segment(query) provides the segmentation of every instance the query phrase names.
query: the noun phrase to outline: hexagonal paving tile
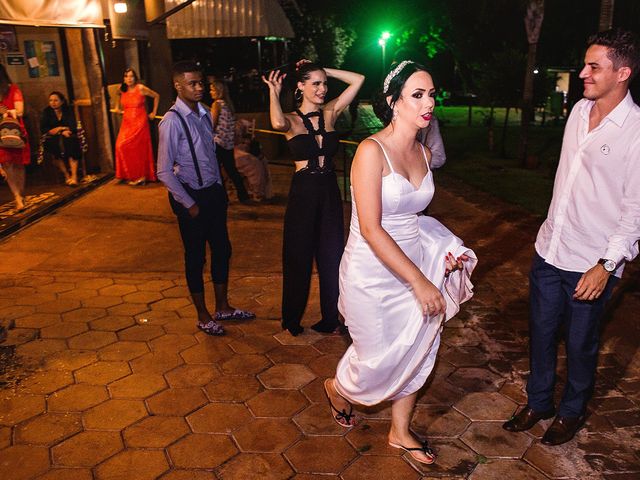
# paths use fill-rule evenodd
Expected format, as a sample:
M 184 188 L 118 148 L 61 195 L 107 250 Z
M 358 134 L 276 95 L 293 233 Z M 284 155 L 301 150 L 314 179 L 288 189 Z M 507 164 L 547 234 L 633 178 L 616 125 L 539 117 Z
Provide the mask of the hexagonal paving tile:
M 220 375 L 218 370 L 207 365 L 182 365 L 164 374 L 165 378 L 171 387 L 176 388 L 181 388 L 195 386 L 203 386 L 208 384 Z
M 183 359 L 174 353 L 159 351 L 161 352 L 151 352 L 143 355 L 129 362 L 134 373 L 163 374 L 183 364 Z
M 316 378 L 316 379 L 301 389 L 302 393 L 313 403 L 325 403 L 327 400 L 324 388 L 324 379 L 320 378 Z
M 50 413 L 46 413 L 23 423 L 16 427 L 15 434 L 16 443 L 34 444 L 43 445 L 52 445 L 82 430 L 81 418 L 79 414 L 67 413 L 62 414 Z
M 285 452 L 285 455 L 291 463 L 297 472 L 308 473 L 339 473 L 356 457 L 357 453 L 343 437 L 329 436 L 319 436 L 315 437 L 306 437 Z
M 36 310 L 36 306 L 22 306 L 14 305 L 9 307 L 0 308 L 0 318 L 1 318 L 7 321 L 14 320 L 18 319 L 22 317 L 27 317 L 33 315 Z M 43 312 L 46 313 L 59 313 L 57 312 Z
M 150 412 L 154 415 L 175 415 L 184 416 L 204 405 L 208 402 L 201 388 L 195 387 L 187 388 L 170 388 L 146 400 Z
M 30 315 L 16 319 L 15 324 L 17 328 L 43 328 L 53 324 L 59 323 L 61 321 L 61 317 L 59 314 L 43 313 L 32 313 Z
M 197 342 L 194 336 L 186 334 L 168 334 L 155 339 L 149 342 L 152 351 L 162 351 L 178 353 L 191 347 L 197 344 Z
M 186 418 L 192 429 L 196 433 L 229 433 L 251 420 L 252 416 L 245 406 L 240 404 L 211 403 L 201 408 Z
M 483 464 L 479 464 L 469 477 L 469 480 L 480 480 L 498 478 L 509 478 L 521 480 L 545 480 L 546 477 L 528 465 L 522 462 L 511 460 L 500 460 L 494 459 Z
M 436 405 L 444 405 L 451 406 L 456 403 L 466 395 L 465 391 L 452 384 L 445 380 L 435 381 L 424 388 L 418 393 L 417 404 Z
M 166 474 L 161 477 L 161 480 L 217 480 L 218 478 L 214 473 L 202 470 L 185 470 L 173 469 Z
M 332 414 L 330 411 L 328 403 L 323 404 L 313 404 L 295 416 L 293 420 L 306 435 L 339 435 L 344 433 L 344 427 L 342 427 L 335 422 Z
M 199 344 L 180 352 L 180 354 L 186 363 L 191 364 L 218 364 L 230 358 L 234 355 L 227 345 L 218 344 L 212 345 Z
M 88 325 L 84 322 L 60 322 L 41 329 L 40 334 L 40 338 L 69 338 L 75 336 L 88 330 Z
M 120 297 L 137 291 L 137 288 L 133 285 L 111 285 L 98 289 L 100 296 L 113 296 Z
M 344 354 L 351 342 L 348 335 L 332 335 L 324 337 L 313 345 L 313 348 L 317 350 L 323 354 L 331 354 L 341 356 Z
M 341 358 L 341 355 L 330 355 L 324 354 L 320 356 L 313 359 L 308 363 L 308 367 L 318 376 L 323 377 L 331 377 L 335 375 L 336 368 L 338 363 Z
M 88 308 L 80 308 L 63 314 L 62 319 L 67 322 L 89 322 L 105 317 L 108 313 L 102 308 Z
M 467 391 L 467 392 L 490 391 L 497 391 L 504 382 L 504 378 L 484 368 L 460 368 L 448 377 L 448 381 L 454 385 Z
M 164 297 L 158 292 L 148 291 L 139 291 L 132 293 L 128 294 L 122 297 L 123 301 L 129 303 L 133 303 L 148 304 L 159 300 Z
M 48 407 L 48 411 L 55 412 L 77 412 L 85 410 L 110 399 L 105 386 L 84 384 L 77 384 L 71 385 L 53 394 L 47 399 Z
M 141 374 L 135 373 L 109 384 L 108 388 L 111 394 L 112 398 L 146 398 L 168 387 L 162 375 L 154 374 Z
M 147 412 L 143 402 L 140 400 L 117 400 L 109 400 L 85 412 L 83 416 L 86 428 L 91 429 L 118 430 L 122 429 L 147 416 Z
M 165 330 L 160 326 L 142 324 L 133 326 L 118 332 L 118 336 L 121 340 L 142 341 L 148 341 L 165 334 Z
M 81 306 L 80 302 L 76 300 L 66 298 L 68 299 L 58 299 L 35 306 L 37 312 L 46 313 L 62 313 L 71 311 L 80 308 Z
M 4 425 L 11 426 L 33 417 L 45 411 L 45 399 L 43 395 L 30 395 L 14 394 L 8 391 L 2 391 L 0 394 L 0 425 Z
M 261 354 L 269 351 L 280 345 L 273 337 L 262 335 L 247 335 L 241 338 L 236 339 L 229 343 L 230 348 L 235 352 L 241 354 L 249 354 L 256 353 Z
M 468 347 L 464 346 L 462 347 L 452 347 L 443 354 L 441 358 L 457 367 L 478 367 L 486 364 L 489 359 L 488 355 L 478 347 Z
M 152 311 L 153 314 L 158 313 L 165 314 L 169 313 L 178 317 L 167 321 L 162 325 L 165 331 L 170 334 L 189 334 L 194 336 L 200 332 L 192 318 L 193 316 L 192 307 L 188 307 L 184 307 L 189 313 L 184 318 L 179 316 L 179 312 L 183 309 L 176 311 Z M 225 329 L 226 335 L 225 341 L 229 342 L 230 333 L 234 331 L 227 326 Z M 211 338 L 207 335 L 203 333 L 206 337 Z
M 70 298 L 81 301 L 85 299 L 94 297 L 98 295 L 97 290 L 80 288 L 75 288 L 75 289 L 65 292 L 58 294 L 58 298 Z
M 71 467 L 91 467 L 110 457 L 124 448 L 120 436 L 120 432 L 90 431 L 86 431 L 78 434 L 53 447 L 51 451 L 54 465 L 59 465 Z
M 75 284 L 70 282 L 57 281 L 55 282 L 49 283 L 45 285 L 38 286 L 38 291 L 42 292 L 46 292 L 59 293 L 69 291 L 75 288 Z
M 12 438 L 12 429 L 9 427 L 0 427 L 0 449 L 6 448 L 6 447 L 10 446 Z
M 15 305 L 38 305 L 55 300 L 57 298 L 55 293 L 47 292 L 42 292 L 30 295 L 22 296 L 15 298 Z
M 313 346 L 305 345 L 281 345 L 267 352 L 266 355 L 274 364 L 287 364 L 296 363 L 305 365 L 315 358 L 321 355 Z
M 170 280 L 156 279 L 158 280 L 150 280 L 143 283 L 137 285 L 138 291 L 160 292 L 174 286 L 173 282 Z
M 146 343 L 142 342 L 119 341 L 119 342 L 106 346 L 98 352 L 100 360 L 111 361 L 116 361 L 120 360 L 122 361 L 131 360 L 149 352 L 149 350 Z
M 250 375 L 259 373 L 273 364 L 263 355 L 255 354 L 236 354 L 230 359 L 224 362 L 220 367 L 223 373 L 229 375 Z
M 73 372 L 77 382 L 80 382 L 97 385 L 105 385 L 111 382 L 129 375 L 131 372 L 128 362 L 118 362 L 120 361 L 109 362 L 99 361 Z
M 39 447 L 28 445 L 15 445 L 0 451 L 0 478 L 15 480 L 25 480 L 30 479 L 46 471 L 49 467 L 49 453 L 47 448 Z
M 192 469 L 212 469 L 217 467 L 233 456 L 238 452 L 230 438 L 226 435 L 210 434 L 190 434 L 180 440 L 168 448 L 167 451 L 172 461 L 173 465 L 179 468 Z
M 161 300 L 155 302 L 150 304 L 151 310 L 162 311 L 170 311 L 177 310 L 183 307 L 191 305 L 191 301 L 185 297 L 179 297 L 177 298 L 165 298 Z
M 277 341 L 283 345 L 309 345 L 313 344 L 323 338 L 321 334 L 317 333 L 310 329 L 306 328 L 303 333 L 299 335 L 294 337 L 287 331 L 283 330 L 273 336 Z
M 296 390 L 266 390 L 257 395 L 246 402 L 247 405 L 255 416 L 260 417 L 291 417 L 297 412 L 302 410 L 307 404 L 304 396 Z
M 82 300 L 82 304 L 84 307 L 105 309 L 119 305 L 123 303 L 122 297 L 118 296 L 102 296 L 98 295 L 96 296 L 90 297 Z
M 97 361 L 97 353 L 92 351 L 72 350 L 65 350 L 54 354 L 46 358 L 43 368 L 49 370 L 61 370 L 74 371 L 91 364 Z
M 470 447 L 478 453 L 487 457 L 517 458 L 521 457 L 531 444 L 533 439 L 524 433 L 513 433 L 505 431 L 502 427 L 500 422 L 474 422 L 460 438 Z
M 135 325 L 135 321 L 129 316 L 120 316 L 110 315 L 110 316 L 91 321 L 90 323 L 91 329 L 96 330 L 112 331 L 115 332 L 126 328 Z
M 569 471 L 573 478 L 587 478 L 592 469 L 584 454 L 585 450 L 595 454 L 595 450 L 589 450 L 580 448 L 576 448 L 575 442 L 570 442 L 564 445 L 551 447 L 538 443 L 532 445 L 524 455 L 524 459 L 537 469 L 544 473 L 550 478 L 566 478 Z M 621 449 L 616 445 L 612 445 L 611 450 L 604 453 L 610 458 L 619 455 Z M 602 443 L 610 443 L 606 441 Z
M 133 316 L 149 311 L 149 307 L 147 304 L 121 303 L 123 304 L 113 306 L 108 308 L 107 310 L 110 315 L 121 316 Z
M 359 423 L 355 428 L 349 429 L 346 438 L 353 447 L 362 455 L 387 455 L 401 457 L 401 451 L 395 448 L 389 447 L 387 439 L 391 422 L 384 420 L 380 420 L 360 419 Z
M 50 371 L 41 371 L 31 375 L 22 381 L 17 389 L 21 392 L 36 394 L 49 394 L 64 387 L 73 383 L 73 377 L 70 372 L 62 370 L 52 370 Z
M 298 389 L 309 383 L 316 378 L 316 375 L 303 365 L 291 364 L 282 364 L 274 366 L 257 376 L 260 381 L 268 388 L 277 389 Z
M 146 450 L 127 450 L 117 454 L 98 466 L 95 471 L 97 480 L 131 479 L 142 480 L 153 480 L 170 468 L 162 451 Z
M 235 432 L 233 435 L 242 452 L 265 452 L 280 453 L 300 438 L 301 434 L 300 430 L 288 419 L 274 418 L 259 418 L 250 422 Z
M 455 410 L 447 406 L 434 406 L 418 405 L 415 409 L 412 422 L 413 429 L 417 432 L 424 433 L 429 436 L 438 437 L 456 437 L 463 433 L 468 426 L 470 425 L 471 421 Z
M 48 356 L 67 349 L 65 341 L 60 339 L 37 339 L 39 340 L 34 340 L 16 347 L 16 353 L 21 356 L 36 359 L 43 359 Z
M 381 479 L 390 480 L 402 480 L 419 479 L 420 475 L 401 458 L 397 457 L 378 456 L 360 457 L 344 471 L 341 476 L 345 480 L 377 480 Z
M 469 418 L 474 421 L 482 420 L 507 421 L 517 408 L 517 404 L 503 395 L 497 392 L 478 392 L 469 394 L 459 402 L 454 405 L 454 408 Z
M 294 472 L 284 459 L 280 455 L 272 454 L 240 454 L 219 468 L 217 476 L 223 480 L 228 480 L 258 478 L 265 480 L 284 480 L 289 479 Z
M 205 391 L 209 399 L 216 402 L 243 402 L 253 397 L 259 393 L 262 388 L 259 382 L 252 376 L 220 376 L 205 386 Z
M 90 289 L 97 290 L 113 284 L 113 280 L 108 278 L 93 278 L 84 280 L 77 282 L 76 287 L 82 289 Z
M 92 350 L 97 350 L 117 341 L 117 337 L 113 332 L 103 331 L 89 331 L 69 339 L 68 342 L 69 347 L 73 349 Z
M 37 480 L 93 480 L 93 476 L 90 469 L 84 468 L 53 468 L 49 470 L 43 475 L 38 477 L 37 476 Z
M 141 448 L 163 448 L 173 443 L 180 438 L 190 432 L 189 428 L 185 420 L 181 417 L 159 416 L 151 416 L 131 426 L 127 427 L 123 434 L 125 442 L 128 447 Z
M 404 458 L 425 475 L 427 475 L 426 479 L 446 477 L 462 478 L 467 478 L 467 475 L 474 470 L 479 460 L 478 455 L 458 440 L 450 441 L 438 440 L 430 443 L 435 450 L 438 457 L 434 465 L 423 465 L 411 459 L 408 453 L 404 453 Z M 485 477 L 487 480 L 501 477 Z

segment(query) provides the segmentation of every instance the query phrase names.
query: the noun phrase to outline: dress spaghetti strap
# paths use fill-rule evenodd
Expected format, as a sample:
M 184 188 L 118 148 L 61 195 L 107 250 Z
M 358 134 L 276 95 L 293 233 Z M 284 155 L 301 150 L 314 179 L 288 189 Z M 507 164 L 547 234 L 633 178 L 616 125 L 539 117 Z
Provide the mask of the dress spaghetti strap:
M 391 172 L 395 174 L 396 173 L 385 150 L 381 142 L 375 138 L 374 137 L 370 137 L 367 139 L 372 140 L 378 144 L 382 150 L 386 161 L 389 167 Z
M 421 142 L 420 144 L 427 167 L 427 174 L 431 171 L 430 164 L 429 160 L 426 155 L 426 151 L 424 146 Z

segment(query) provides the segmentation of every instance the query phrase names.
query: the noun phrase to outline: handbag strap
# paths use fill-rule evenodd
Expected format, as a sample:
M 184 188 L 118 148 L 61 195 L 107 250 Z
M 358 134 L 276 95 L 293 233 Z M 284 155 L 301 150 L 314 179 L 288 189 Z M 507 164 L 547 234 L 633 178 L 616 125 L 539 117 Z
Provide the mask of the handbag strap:
M 197 175 L 199 187 L 203 185 L 203 181 L 198 163 L 192 138 L 186 122 L 180 113 L 172 108 L 168 111 L 175 113 L 180 121 L 184 130 L 188 142 L 192 157 L 195 169 Z

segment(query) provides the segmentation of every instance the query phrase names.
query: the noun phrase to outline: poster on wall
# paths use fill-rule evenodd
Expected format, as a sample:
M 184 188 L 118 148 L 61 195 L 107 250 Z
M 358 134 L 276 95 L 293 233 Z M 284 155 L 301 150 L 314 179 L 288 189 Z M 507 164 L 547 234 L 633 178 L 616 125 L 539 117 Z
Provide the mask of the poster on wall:
M 6 25 L 0 24 L 0 51 L 5 52 L 18 52 L 18 44 L 16 32 L 15 27 L 11 25 Z
M 59 76 L 59 65 L 54 41 L 48 41 L 26 40 L 24 43 L 27 62 L 29 69 L 29 78 L 38 78 L 50 76 Z

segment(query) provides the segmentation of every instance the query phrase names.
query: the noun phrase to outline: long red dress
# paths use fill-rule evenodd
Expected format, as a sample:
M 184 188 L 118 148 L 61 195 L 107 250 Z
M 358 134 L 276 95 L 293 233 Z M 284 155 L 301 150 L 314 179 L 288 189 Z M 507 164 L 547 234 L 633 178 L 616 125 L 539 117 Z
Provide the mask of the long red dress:
M 0 147 L 0 163 L 12 163 L 26 165 L 30 163 L 30 147 L 27 139 L 25 142 L 25 146 L 21 149 L 11 148 L 4 148 Z M 24 102 L 21 90 L 15 84 L 11 84 L 7 93 L 4 98 L 0 101 L 0 105 L 4 105 L 7 109 L 11 110 L 15 109 L 15 102 Z M 18 117 L 18 121 L 22 129 L 26 140 L 27 137 L 24 127 L 24 123 L 22 117 Z
M 116 177 L 120 179 L 135 180 L 145 177 L 147 181 L 155 181 L 156 179 L 148 118 L 148 114 L 145 107 L 145 97 L 136 86 L 122 93 L 120 102 L 123 110 L 123 119 L 116 142 Z

